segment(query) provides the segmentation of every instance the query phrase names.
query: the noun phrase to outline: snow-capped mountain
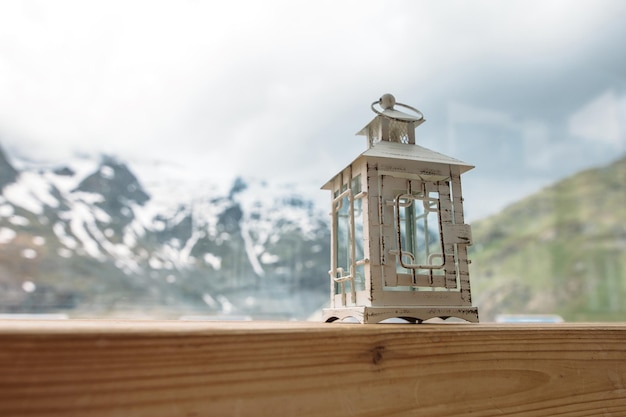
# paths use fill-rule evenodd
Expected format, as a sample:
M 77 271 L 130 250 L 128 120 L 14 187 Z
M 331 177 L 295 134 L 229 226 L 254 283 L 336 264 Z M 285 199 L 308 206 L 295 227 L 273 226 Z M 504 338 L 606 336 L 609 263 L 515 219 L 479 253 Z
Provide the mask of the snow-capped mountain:
M 153 186 L 150 195 L 131 169 L 122 161 L 105 155 L 98 160 L 79 158 L 63 166 L 14 165 L 0 150 L 0 312 L 63 311 L 75 316 L 141 313 L 150 316 L 233 314 L 256 317 L 303 318 L 326 300 L 329 242 L 327 216 L 310 202 L 300 196 L 294 186 L 279 185 L 257 180 L 237 178 L 226 192 L 217 192 L 218 188 L 207 183 L 206 191 L 186 198 L 179 193 L 167 192 L 173 188 Z

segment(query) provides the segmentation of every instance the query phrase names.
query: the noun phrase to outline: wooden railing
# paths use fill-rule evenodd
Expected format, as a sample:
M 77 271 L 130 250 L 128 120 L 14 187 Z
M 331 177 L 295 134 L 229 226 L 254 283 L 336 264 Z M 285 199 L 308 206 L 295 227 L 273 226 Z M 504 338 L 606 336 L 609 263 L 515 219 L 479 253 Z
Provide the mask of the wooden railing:
M 626 325 L 502 325 L 476 324 L 380 325 L 246 322 L 240 323 L 85 321 L 6 321 L 0 323 L 0 416 L 355 416 L 626 416 Z

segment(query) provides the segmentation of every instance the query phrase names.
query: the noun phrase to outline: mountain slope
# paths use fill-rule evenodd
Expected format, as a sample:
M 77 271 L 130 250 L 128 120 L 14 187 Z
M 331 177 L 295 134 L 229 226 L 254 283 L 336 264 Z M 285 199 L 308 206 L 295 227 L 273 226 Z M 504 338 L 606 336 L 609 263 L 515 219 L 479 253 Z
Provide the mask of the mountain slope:
M 480 306 L 483 318 L 492 318 L 499 313 L 558 313 L 568 320 L 623 320 L 626 316 L 626 304 L 622 301 L 626 294 L 626 157 L 606 167 L 588 170 L 563 180 L 507 208 L 498 214 L 472 225 L 475 244 L 470 253 L 472 258 L 471 271 L 475 303 Z
M 75 316 L 121 314 L 159 316 L 191 314 L 241 314 L 260 317 L 299 318 L 307 316 L 327 299 L 328 227 L 325 216 L 299 197 L 293 188 L 238 178 L 226 194 L 213 194 L 163 205 L 167 198 L 160 198 L 158 203 L 144 189 L 140 181 L 126 164 L 111 157 L 102 157 L 100 161 L 83 161 L 76 165 L 15 170 L 6 159 L 0 161 L 0 172 L 16 172 L 15 176 L 5 186 L 0 197 L 0 310 L 5 312 L 36 311 L 63 311 Z
M 18 173 L 16 169 L 11 165 L 7 159 L 5 154 L 1 148 L 0 151 L 0 191 L 7 185 L 15 181 Z

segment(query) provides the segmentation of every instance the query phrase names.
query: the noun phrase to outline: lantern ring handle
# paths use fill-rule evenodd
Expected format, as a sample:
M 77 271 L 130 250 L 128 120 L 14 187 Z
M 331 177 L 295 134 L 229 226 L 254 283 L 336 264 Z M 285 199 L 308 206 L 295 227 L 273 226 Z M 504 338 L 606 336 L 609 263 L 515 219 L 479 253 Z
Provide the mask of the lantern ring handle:
M 408 109 L 411 110 L 419 115 L 419 118 L 416 120 L 421 120 L 425 118 L 422 112 L 415 108 L 411 106 L 404 104 L 396 102 L 395 105 L 403 107 Z M 371 108 L 375 113 L 379 115 L 387 118 L 396 120 L 396 118 L 386 115 L 380 111 L 375 108 L 375 105 L 380 104 L 380 100 L 377 100 L 371 104 Z

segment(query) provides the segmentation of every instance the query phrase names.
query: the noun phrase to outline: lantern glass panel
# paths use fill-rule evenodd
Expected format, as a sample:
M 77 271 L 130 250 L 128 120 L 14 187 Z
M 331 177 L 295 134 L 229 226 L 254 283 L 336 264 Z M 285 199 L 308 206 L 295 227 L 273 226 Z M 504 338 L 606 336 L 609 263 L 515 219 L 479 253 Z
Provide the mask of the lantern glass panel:
M 344 291 L 349 292 L 353 291 L 352 284 L 355 291 L 365 291 L 365 279 L 364 268 L 362 264 L 357 265 L 358 261 L 364 258 L 363 225 L 363 203 L 359 193 L 361 193 L 361 178 L 359 174 L 349 182 L 350 189 L 348 193 L 348 184 L 344 184 L 341 189 L 335 193 L 335 198 L 342 196 L 339 201 L 335 201 L 336 207 L 335 228 L 336 232 L 335 249 L 336 262 L 338 275 L 342 277 L 352 276 L 352 278 L 344 281 Z M 342 293 L 341 285 L 338 281 L 335 285 L 335 293 Z
M 410 273 L 412 269 L 436 275 L 443 274 L 444 262 L 439 217 L 439 197 L 437 192 L 430 192 L 426 194 L 402 194 L 397 197 L 396 212 L 396 224 L 398 252 L 396 267 L 398 273 Z
M 345 271 L 343 275 L 348 273 L 349 269 L 350 235 L 350 227 L 349 196 L 345 194 L 338 203 L 339 205 L 335 219 L 336 222 L 335 227 L 336 234 L 335 245 L 336 264 L 339 271 Z M 335 282 L 335 293 L 341 293 L 341 288 L 339 282 Z M 348 281 L 345 285 L 351 285 Z M 344 188 L 340 191 L 343 192 Z M 347 287 L 346 290 L 350 291 Z M 336 194 L 340 194 L 338 191 Z
M 355 236 L 354 240 L 355 250 L 355 262 L 364 259 L 364 248 L 363 229 L 364 225 L 363 206 L 363 198 L 354 198 L 354 207 L 353 212 L 355 228 Z M 364 263 L 355 264 L 355 291 L 365 291 L 365 280 Z M 353 180 L 353 194 L 358 195 L 361 191 L 360 175 L 357 179 L 356 184 Z

